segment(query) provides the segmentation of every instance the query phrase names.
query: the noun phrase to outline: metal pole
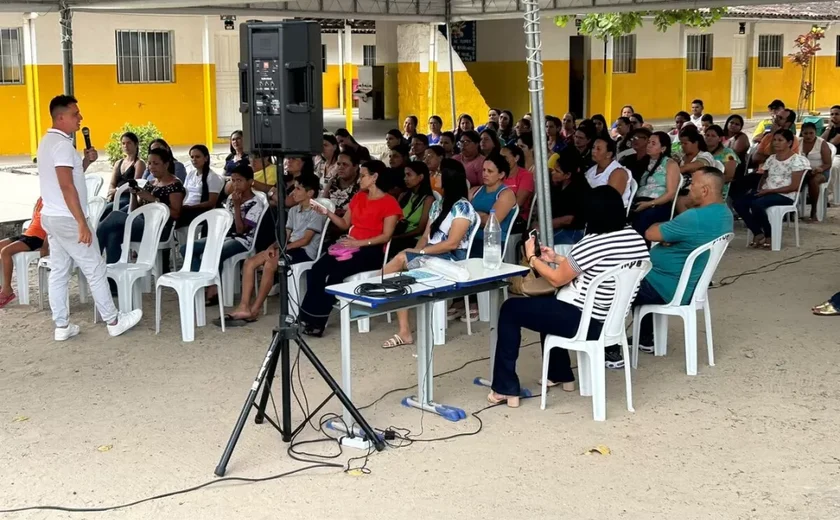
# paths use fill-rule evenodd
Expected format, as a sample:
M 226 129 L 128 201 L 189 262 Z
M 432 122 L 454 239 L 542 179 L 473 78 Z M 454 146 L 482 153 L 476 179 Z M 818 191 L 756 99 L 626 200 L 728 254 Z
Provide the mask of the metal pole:
M 547 166 L 547 145 L 544 127 L 544 118 L 543 95 L 544 85 L 541 55 L 540 20 L 540 9 L 538 0 L 522 0 L 525 8 L 524 21 L 524 30 L 526 37 L 526 58 L 528 65 L 528 80 L 532 113 L 535 163 L 536 170 L 535 183 L 538 207 L 539 226 L 541 242 L 549 247 L 553 247 L 553 229 L 551 225 L 550 177 Z
M 73 61 L 72 19 L 72 13 L 67 0 L 63 0 L 59 1 L 61 33 L 63 82 L 64 94 L 72 96 L 74 92 Z
M 448 44 L 448 57 L 449 73 L 450 95 L 450 101 L 452 124 L 453 130 L 457 130 L 456 100 L 455 91 L 454 68 L 453 48 L 451 30 L 451 0 L 446 0 L 445 7 L 446 31 L 446 36 Z
M 437 71 L 437 33 L 438 29 L 436 24 L 429 24 L 429 45 L 428 68 L 428 110 L 427 119 L 436 113 L 436 93 Z

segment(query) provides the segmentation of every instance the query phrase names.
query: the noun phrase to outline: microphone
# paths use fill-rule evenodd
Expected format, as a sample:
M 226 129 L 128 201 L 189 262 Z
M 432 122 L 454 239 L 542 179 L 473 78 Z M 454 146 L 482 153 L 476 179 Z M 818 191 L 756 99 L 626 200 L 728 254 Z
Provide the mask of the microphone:
M 81 131 L 84 137 L 86 149 L 91 149 L 92 147 L 90 136 L 90 131 L 88 127 L 83 127 Z

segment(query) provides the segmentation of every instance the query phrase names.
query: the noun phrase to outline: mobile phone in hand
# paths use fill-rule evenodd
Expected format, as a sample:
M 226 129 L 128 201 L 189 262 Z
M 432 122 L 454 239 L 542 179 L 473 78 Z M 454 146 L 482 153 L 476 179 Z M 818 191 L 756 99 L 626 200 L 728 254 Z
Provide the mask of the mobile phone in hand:
M 539 233 L 537 229 L 530 231 L 529 236 L 530 238 L 534 238 L 534 254 L 537 258 L 541 256 L 541 245 L 539 239 Z
M 128 179 L 127 182 L 128 186 L 129 184 L 130 189 L 134 190 L 138 189 L 138 184 L 136 180 L 134 179 Z

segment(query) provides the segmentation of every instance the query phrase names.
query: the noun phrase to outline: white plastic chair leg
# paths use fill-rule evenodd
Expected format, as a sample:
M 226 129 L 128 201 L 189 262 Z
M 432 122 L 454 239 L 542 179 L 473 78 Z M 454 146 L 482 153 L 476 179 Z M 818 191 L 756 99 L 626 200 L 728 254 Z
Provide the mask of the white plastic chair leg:
M 592 383 L 592 395 L 593 415 L 594 421 L 604 421 L 606 418 L 606 411 L 605 350 L 597 346 L 591 354 L 590 359 L 591 363 L 590 368 L 590 375 Z
M 130 286 L 132 298 L 132 309 L 142 309 L 142 292 L 139 286 L 147 277 L 144 277 L 140 279 L 133 280 Z
M 234 295 L 236 290 L 235 277 L 235 272 L 236 268 L 230 268 L 229 266 L 221 272 L 222 284 L 222 290 L 219 295 L 220 300 L 223 301 L 224 305 L 231 308 L 234 304 Z
M 38 271 L 38 293 L 39 309 L 44 311 L 45 305 L 45 298 L 46 294 L 48 270 L 39 266 Z
M 479 321 L 484 322 L 490 322 L 490 296 L 488 292 L 484 292 L 477 295 L 478 306 L 479 316 Z
M 697 332 L 696 313 L 691 312 L 683 316 L 684 325 L 685 343 L 686 369 L 687 375 L 693 376 L 697 374 Z
M 794 223 L 795 239 L 796 247 L 799 248 L 800 246 L 799 225 L 799 220 L 798 215 L 794 214 L 792 214 L 792 218 L 794 219 Z
M 160 330 L 161 314 L 161 294 L 162 288 L 157 285 L 155 293 L 155 322 L 156 326 L 155 333 L 159 334 Z
M 219 299 L 218 306 L 219 304 L 220 322 L 222 332 L 225 332 L 225 316 L 223 304 Z M 221 287 L 219 283 L 216 286 L 218 291 L 221 291 Z
M 358 332 L 360 333 L 368 333 L 370 330 L 370 322 L 369 318 L 363 318 L 358 320 L 357 321 Z
M 627 410 L 630 412 L 635 412 L 633 405 L 632 392 L 632 377 L 629 363 L 625 362 L 624 366 L 625 380 L 626 394 Z M 623 335 L 622 340 L 623 355 L 625 360 L 629 359 L 629 348 L 626 336 Z
M 12 258 L 15 277 L 17 288 L 17 298 L 20 305 L 29 305 L 30 301 L 28 259 L 26 254 L 17 253 Z
M 665 356 L 667 353 L 668 325 L 668 316 L 660 314 L 653 314 L 654 334 L 654 350 L 655 356 Z
M 705 323 L 706 338 L 708 357 L 708 362 L 709 366 L 715 366 L 714 357 L 713 336 L 711 318 L 711 313 L 708 300 L 705 303 L 705 309 L 702 311 L 704 315 Z
M 86 304 L 89 294 L 89 289 L 86 278 L 77 267 L 76 271 L 78 278 L 80 297 L 80 303 Z
M 193 299 L 194 300 L 195 318 L 195 322 L 198 327 L 202 327 L 206 325 L 206 309 L 205 305 L 206 297 L 206 292 L 204 288 L 200 288 L 196 293 Z
M 180 317 L 181 321 L 182 341 L 186 342 L 190 342 L 194 341 L 195 325 L 195 316 L 196 304 L 198 297 L 198 292 L 194 297 L 190 297 L 186 294 L 182 295 L 178 294 Z M 201 304 L 203 308 L 204 303 L 202 300 Z
M 464 300 L 466 321 L 467 325 L 467 329 L 468 335 L 472 335 L 472 326 L 470 318 L 470 312 L 469 297 L 464 296 Z
M 632 327 L 632 337 L 633 341 L 632 350 L 632 366 L 635 370 L 638 368 L 639 354 L 639 348 L 640 342 L 639 338 L 641 323 L 640 309 L 638 307 L 634 312 Z
M 445 301 L 438 301 L 433 304 L 432 318 L 433 330 L 433 339 L 436 346 L 445 344 L 446 326 L 446 317 L 447 309 Z
M 589 354 L 577 350 L 577 358 L 578 374 L 580 395 L 585 397 L 588 396 L 592 396 L 591 365 L 591 360 Z
M 116 280 L 118 295 L 118 307 L 121 312 L 128 312 L 132 310 L 133 298 L 131 288 L 125 282 L 125 280 Z
M 817 204 L 817 220 L 822 223 L 825 219 L 827 209 L 828 199 L 828 183 L 824 183 L 820 185 L 819 192 L 819 198 Z
M 547 385 L 547 376 L 551 347 L 546 347 L 543 353 L 542 367 L 541 376 L 541 404 L 540 406 L 541 410 L 545 410 L 546 403 Z

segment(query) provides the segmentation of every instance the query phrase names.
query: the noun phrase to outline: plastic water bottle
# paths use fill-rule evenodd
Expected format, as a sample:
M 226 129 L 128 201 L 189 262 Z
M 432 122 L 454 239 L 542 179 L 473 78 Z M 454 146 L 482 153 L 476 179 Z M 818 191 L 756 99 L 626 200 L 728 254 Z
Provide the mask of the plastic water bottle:
M 485 225 L 483 243 L 484 247 L 483 256 L 483 268 L 488 269 L 495 270 L 500 268 L 502 261 L 501 228 L 499 223 L 496 218 L 495 211 L 491 210 L 490 215 Z

